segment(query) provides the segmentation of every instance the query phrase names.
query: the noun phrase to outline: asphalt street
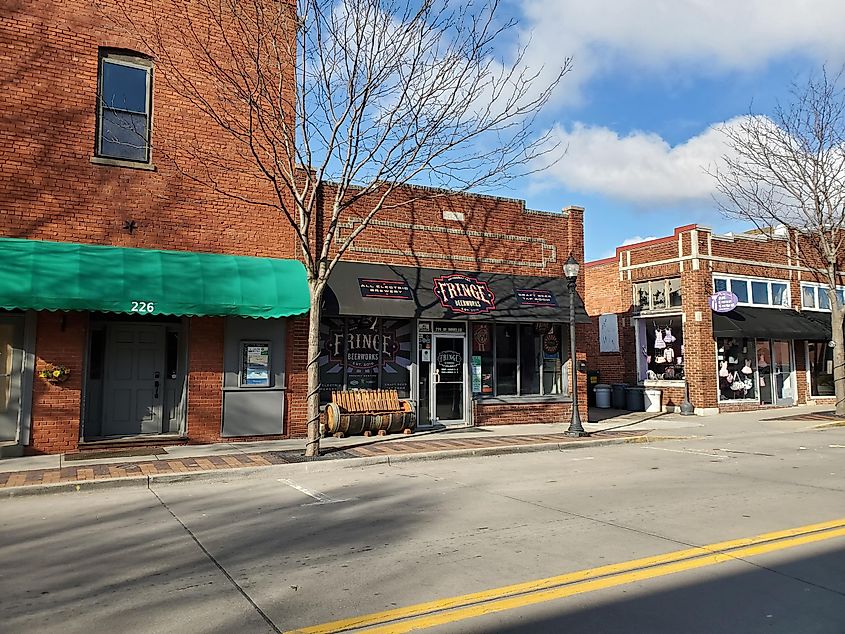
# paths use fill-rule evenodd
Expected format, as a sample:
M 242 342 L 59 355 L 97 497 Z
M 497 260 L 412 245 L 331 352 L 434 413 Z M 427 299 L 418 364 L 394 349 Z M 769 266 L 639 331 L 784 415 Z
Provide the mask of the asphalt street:
M 268 470 L 207 481 L 164 484 L 151 489 L 125 489 L 16 498 L 0 501 L 0 623 L 4 632 L 269 632 L 308 628 L 317 633 L 353 627 L 349 618 L 376 615 L 364 621 L 375 631 L 502 632 L 845 632 L 845 428 L 814 430 L 785 424 L 732 429 L 726 425 L 719 434 L 646 444 L 337 469 L 333 471 L 284 473 Z M 732 550 L 716 544 L 732 540 Z

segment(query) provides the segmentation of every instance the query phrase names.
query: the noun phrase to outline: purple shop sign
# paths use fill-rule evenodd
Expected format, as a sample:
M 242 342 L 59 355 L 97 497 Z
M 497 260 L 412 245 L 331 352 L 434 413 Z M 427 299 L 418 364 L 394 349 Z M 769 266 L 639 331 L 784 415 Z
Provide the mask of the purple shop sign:
M 733 293 L 724 289 L 713 294 L 709 298 L 709 303 L 710 307 L 714 312 L 721 313 L 727 313 L 734 309 L 738 304 L 738 297 Z

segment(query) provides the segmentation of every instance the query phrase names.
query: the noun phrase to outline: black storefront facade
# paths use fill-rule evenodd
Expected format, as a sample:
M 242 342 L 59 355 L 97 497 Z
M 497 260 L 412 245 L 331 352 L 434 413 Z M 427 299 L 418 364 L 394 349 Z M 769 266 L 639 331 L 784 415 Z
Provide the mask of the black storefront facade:
M 324 301 L 321 329 L 320 381 L 322 402 L 329 402 L 332 391 L 362 389 L 395 389 L 415 404 L 420 427 L 529 422 L 560 422 L 572 403 L 569 391 L 569 296 L 565 281 L 559 278 L 521 276 L 340 261 L 332 274 Z M 576 296 L 576 323 L 589 323 L 580 298 Z M 530 410 L 530 421 L 521 416 Z
M 735 405 L 770 406 L 790 406 L 816 398 L 833 396 L 831 332 L 829 315 L 785 308 L 781 309 L 738 306 L 728 313 L 713 313 L 713 334 L 716 345 L 716 380 L 720 407 Z

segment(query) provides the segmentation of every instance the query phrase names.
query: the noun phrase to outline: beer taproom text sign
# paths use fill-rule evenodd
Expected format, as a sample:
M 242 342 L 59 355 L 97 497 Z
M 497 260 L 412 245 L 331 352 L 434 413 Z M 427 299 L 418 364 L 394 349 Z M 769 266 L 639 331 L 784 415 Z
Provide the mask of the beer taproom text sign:
M 462 274 L 449 274 L 433 279 L 434 292 L 442 306 L 458 313 L 469 314 L 482 314 L 495 309 L 495 296 L 486 283 Z

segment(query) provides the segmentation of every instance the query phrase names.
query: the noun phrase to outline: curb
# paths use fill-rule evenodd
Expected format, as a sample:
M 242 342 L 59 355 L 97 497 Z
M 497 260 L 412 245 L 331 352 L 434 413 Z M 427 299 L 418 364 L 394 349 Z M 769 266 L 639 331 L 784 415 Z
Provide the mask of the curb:
M 150 488 L 155 485 L 178 484 L 193 481 L 203 481 L 228 480 L 235 476 L 240 479 L 264 476 L 275 471 L 282 475 L 288 473 L 318 473 L 371 466 L 461 458 L 556 451 L 568 451 L 577 449 L 626 444 L 639 444 L 675 438 L 645 435 L 638 436 L 559 443 L 546 443 L 448 450 L 404 454 L 398 454 L 285 464 L 152 475 L 18 486 L 0 489 L 0 499 L 43 495 L 55 493 L 79 493 L 122 488 Z

